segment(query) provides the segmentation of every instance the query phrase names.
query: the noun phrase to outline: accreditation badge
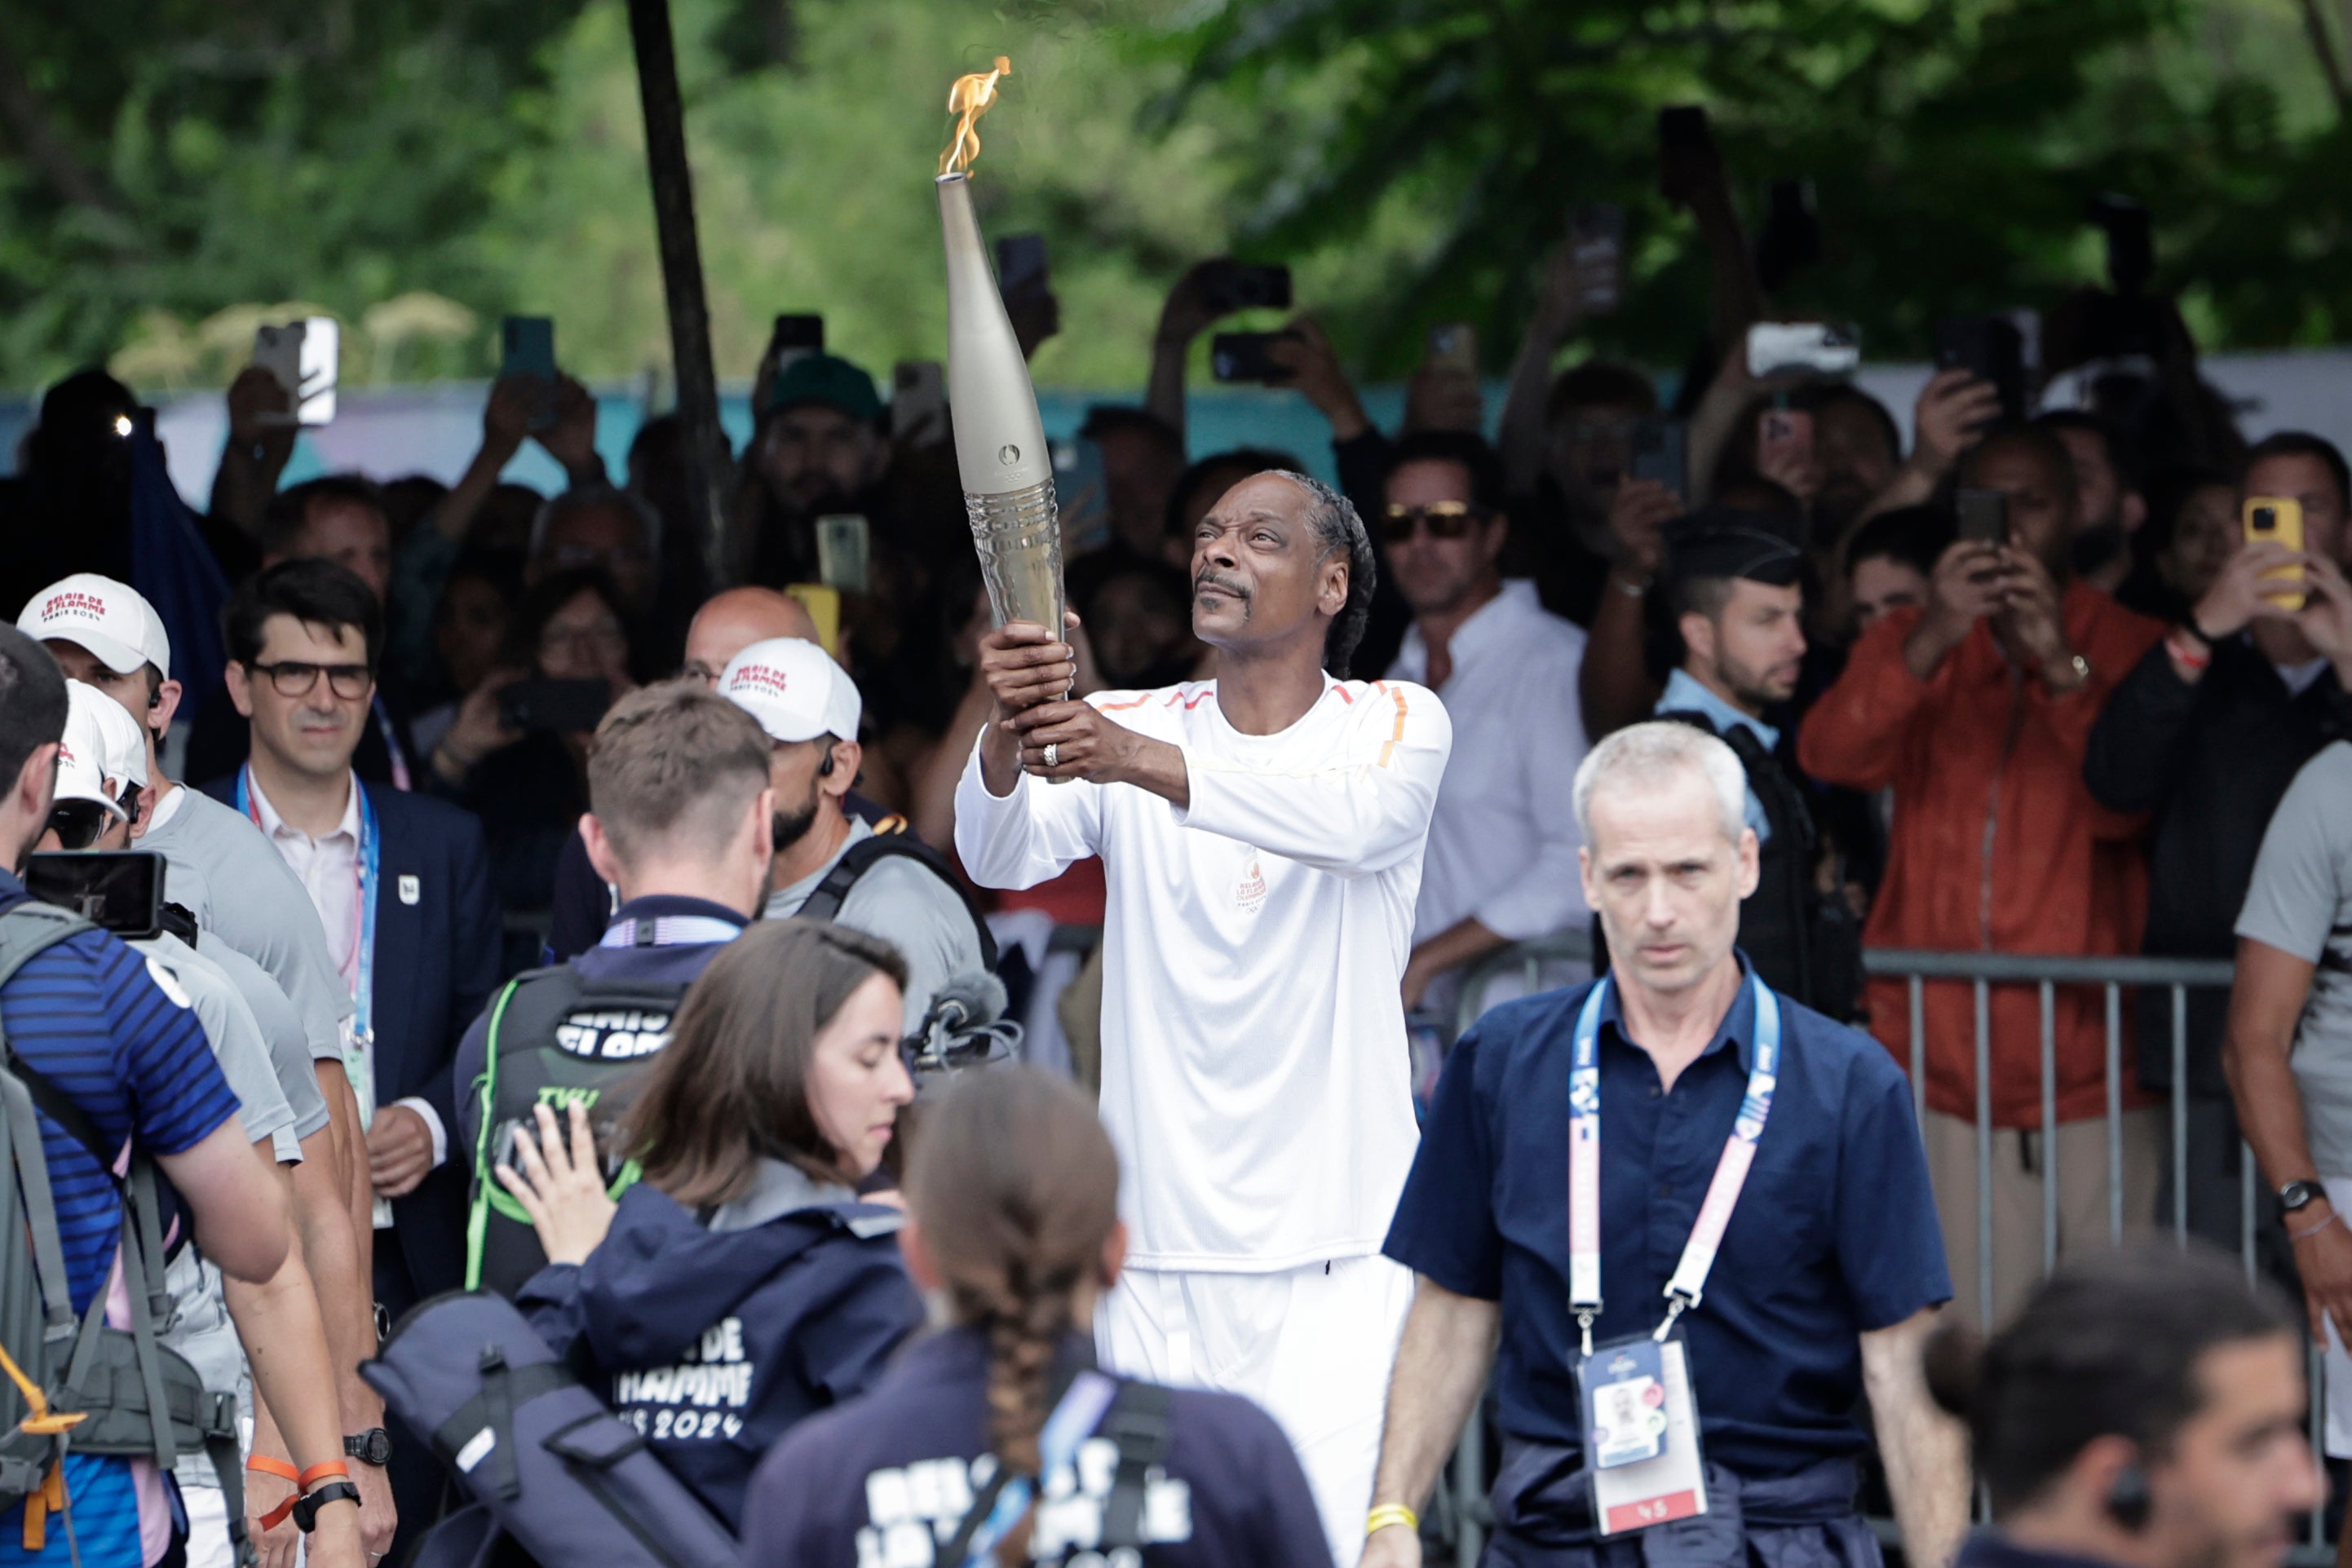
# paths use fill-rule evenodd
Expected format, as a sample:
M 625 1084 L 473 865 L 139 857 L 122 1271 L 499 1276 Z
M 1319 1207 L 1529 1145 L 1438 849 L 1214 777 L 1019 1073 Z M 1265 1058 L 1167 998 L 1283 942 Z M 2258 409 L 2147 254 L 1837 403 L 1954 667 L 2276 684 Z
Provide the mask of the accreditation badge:
M 1588 1470 L 1591 1477 L 1595 1529 L 1605 1538 L 1706 1512 L 1704 1468 L 1685 1342 L 1678 1332 L 1662 1341 L 1646 1334 L 1599 1344 L 1578 1366 Z

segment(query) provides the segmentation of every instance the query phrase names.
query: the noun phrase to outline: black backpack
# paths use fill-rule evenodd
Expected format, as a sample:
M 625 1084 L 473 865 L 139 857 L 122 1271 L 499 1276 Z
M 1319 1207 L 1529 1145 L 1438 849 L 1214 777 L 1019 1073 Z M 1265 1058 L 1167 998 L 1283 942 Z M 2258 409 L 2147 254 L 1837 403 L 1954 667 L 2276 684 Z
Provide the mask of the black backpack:
M 40 1114 L 60 1125 L 111 1175 L 119 1153 L 78 1104 L 7 1046 L 0 1025 L 0 1510 L 25 1503 L 26 1545 L 37 1551 L 50 1511 L 60 1511 L 77 1560 L 62 1463 L 68 1452 L 150 1458 L 168 1469 L 181 1450 L 205 1449 L 219 1476 L 236 1559 L 249 1563 L 235 1392 L 209 1391 L 189 1363 L 156 1340 L 174 1312 L 164 1281 L 162 1207 L 154 1165 L 134 1147 L 127 1176 L 114 1177 L 123 1208 L 121 1260 L 132 1327 L 121 1331 L 104 1324 L 107 1291 L 98 1291 L 78 1322 L 71 1309 L 58 1217 L 39 1124 Z M 36 955 L 93 926 L 61 909 L 28 900 L 0 912 L 0 988 Z

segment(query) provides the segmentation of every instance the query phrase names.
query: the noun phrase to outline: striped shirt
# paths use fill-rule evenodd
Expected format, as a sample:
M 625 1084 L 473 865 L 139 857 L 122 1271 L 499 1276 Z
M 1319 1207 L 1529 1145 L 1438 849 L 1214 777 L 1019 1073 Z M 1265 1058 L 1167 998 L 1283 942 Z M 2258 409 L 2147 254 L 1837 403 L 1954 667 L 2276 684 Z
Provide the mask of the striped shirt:
M 11 1050 L 82 1110 L 110 1145 L 129 1141 L 152 1155 L 185 1152 L 238 1113 L 239 1106 L 215 1061 L 194 1014 L 158 980 L 149 963 L 110 935 L 94 931 L 78 935 L 33 957 L 0 991 L 0 1017 Z M 121 1234 L 121 1210 L 112 1178 L 79 1141 L 44 1114 L 41 1124 L 72 1302 L 78 1312 L 106 1285 Z M 144 1558 L 129 1460 L 70 1455 L 67 1470 L 82 1568 L 139 1568 Z M 20 1507 L 0 1513 L 0 1566 L 69 1562 L 63 1522 L 52 1519 L 44 1553 L 24 1552 Z M 21 881 L 0 870 L 0 911 L 27 897 Z

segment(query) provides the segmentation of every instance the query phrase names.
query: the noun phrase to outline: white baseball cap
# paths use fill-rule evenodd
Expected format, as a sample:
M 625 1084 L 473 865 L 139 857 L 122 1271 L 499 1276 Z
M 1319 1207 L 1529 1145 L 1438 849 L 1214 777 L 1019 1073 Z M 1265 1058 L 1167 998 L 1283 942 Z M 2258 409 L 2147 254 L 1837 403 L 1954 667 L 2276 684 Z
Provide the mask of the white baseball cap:
M 862 709 L 860 695 L 849 675 L 816 643 L 795 638 L 777 638 L 756 643 L 742 650 L 728 664 L 718 685 L 718 693 L 751 715 L 772 739 L 782 742 L 805 741 L 828 734 L 840 740 L 856 740 Z
M 97 573 L 75 573 L 44 589 L 26 602 L 16 623 L 19 631 L 38 641 L 64 640 L 84 648 L 117 674 L 126 674 L 152 664 L 164 679 L 170 678 L 170 645 L 163 623 L 148 601 L 129 585 Z
M 145 784 L 144 744 L 136 721 L 113 698 L 81 682 L 68 682 L 68 713 L 59 754 L 56 798 L 96 800 L 119 819 L 126 816 L 118 801 L 123 781 Z

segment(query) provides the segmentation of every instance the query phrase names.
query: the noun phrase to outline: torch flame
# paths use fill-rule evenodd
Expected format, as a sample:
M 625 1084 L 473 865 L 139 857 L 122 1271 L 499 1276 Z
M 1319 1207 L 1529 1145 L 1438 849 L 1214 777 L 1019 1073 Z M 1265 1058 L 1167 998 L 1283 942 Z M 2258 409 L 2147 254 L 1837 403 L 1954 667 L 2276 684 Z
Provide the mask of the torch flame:
M 1012 66 L 1008 57 L 997 56 L 992 71 L 960 76 L 951 86 L 947 105 L 949 111 L 959 116 L 952 142 L 940 155 L 939 173 L 968 172 L 982 149 L 976 123 L 994 101 L 998 78 L 1012 74 Z

